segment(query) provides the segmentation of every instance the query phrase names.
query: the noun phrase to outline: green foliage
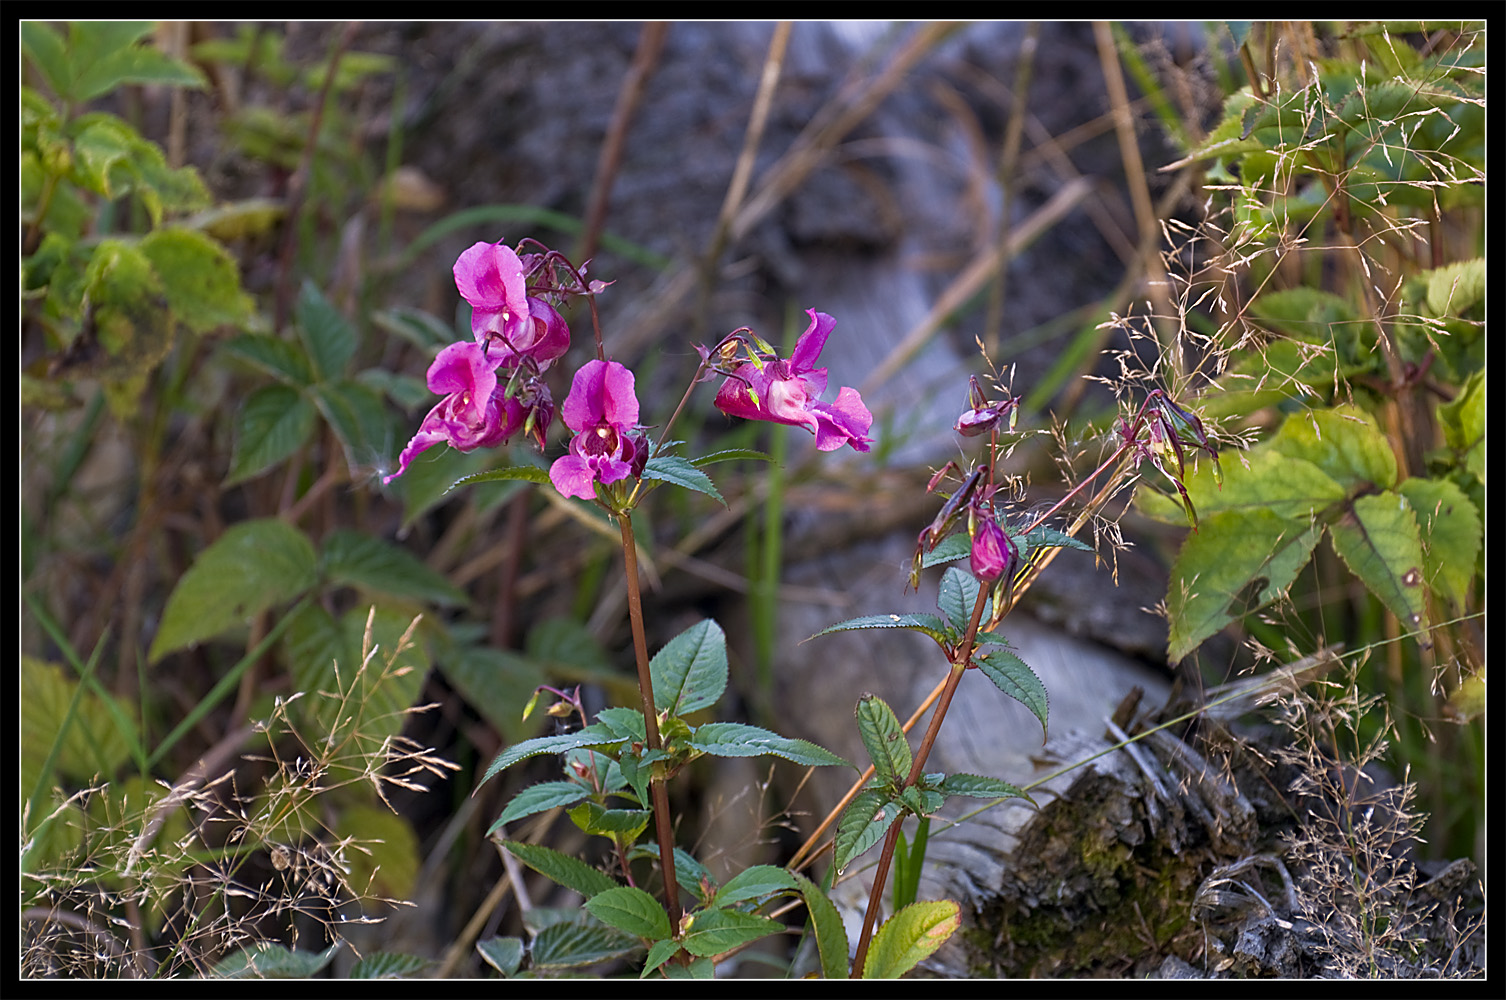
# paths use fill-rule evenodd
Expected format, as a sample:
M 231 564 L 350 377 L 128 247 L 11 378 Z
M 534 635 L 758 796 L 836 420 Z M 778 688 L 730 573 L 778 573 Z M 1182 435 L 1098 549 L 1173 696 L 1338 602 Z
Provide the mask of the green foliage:
M 960 927 L 960 907 L 955 901 L 942 901 L 915 903 L 900 910 L 884 922 L 875 936 L 863 969 L 863 978 L 899 978 L 941 946 Z

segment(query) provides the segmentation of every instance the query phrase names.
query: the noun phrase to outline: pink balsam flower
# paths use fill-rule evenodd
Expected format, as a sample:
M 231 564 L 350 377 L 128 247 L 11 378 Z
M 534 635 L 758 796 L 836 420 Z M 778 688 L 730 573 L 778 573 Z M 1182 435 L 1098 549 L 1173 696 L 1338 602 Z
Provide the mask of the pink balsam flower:
M 569 446 L 569 452 L 555 461 L 550 468 L 550 480 L 562 495 L 594 500 L 596 483 L 610 484 L 632 475 L 640 475 L 647 458 L 647 442 L 637 430 L 639 410 L 633 373 L 619 363 L 591 359 L 577 371 L 562 407 L 563 420 L 576 434 Z
M 872 441 L 866 435 L 874 420 L 855 389 L 843 387 L 832 404 L 819 399 L 827 384 L 827 369 L 814 366 L 836 321 L 829 315 L 807 309 L 811 324 L 798 340 L 789 360 L 771 356 L 759 365 L 749 361 L 740 365 L 721 387 L 715 400 L 716 407 L 729 416 L 803 426 L 815 434 L 817 449 L 830 452 L 846 444 L 861 452 L 869 451 Z
M 478 343 L 500 351 L 499 365 L 516 367 L 524 356 L 532 358 L 540 372 L 565 353 L 569 346 L 569 329 L 557 311 L 544 300 L 527 296 L 525 267 L 515 252 L 500 242 L 493 244 L 478 242 L 462 253 L 456 261 L 453 271 L 457 289 L 472 308 L 472 330 Z
M 990 515 L 978 518 L 970 550 L 970 563 L 973 574 L 981 581 L 987 583 L 997 580 L 1011 570 L 1019 554 L 1014 542 L 997 522 Z
M 385 485 L 405 472 L 414 458 L 432 446 L 443 442 L 461 451 L 498 445 L 523 426 L 529 410 L 519 400 L 504 398 L 496 374 L 497 358 L 487 358 L 480 346 L 472 342 L 462 342 L 443 348 L 428 369 L 428 385 L 431 391 L 445 395 L 423 420 L 418 431 L 401 453 L 397 472 L 382 478 Z

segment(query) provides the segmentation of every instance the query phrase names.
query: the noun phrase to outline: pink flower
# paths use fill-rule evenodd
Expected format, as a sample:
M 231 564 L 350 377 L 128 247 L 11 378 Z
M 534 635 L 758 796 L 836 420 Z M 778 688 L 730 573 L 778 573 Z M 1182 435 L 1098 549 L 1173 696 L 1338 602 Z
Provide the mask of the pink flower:
M 556 460 L 550 468 L 550 479 L 562 495 L 590 499 L 596 498 L 595 483 L 607 484 L 641 474 L 647 458 L 647 442 L 637 430 L 639 410 L 633 373 L 620 363 L 590 360 L 577 371 L 562 408 L 564 423 L 576 433 L 569 446 L 569 453 Z
M 832 404 L 818 400 L 827 383 L 827 369 L 814 367 L 835 322 L 831 316 L 807 309 L 811 324 L 798 340 L 789 360 L 773 357 L 761 360 L 761 366 L 749 360 L 738 367 L 721 387 L 714 402 L 717 408 L 730 416 L 804 426 L 815 435 L 818 450 L 832 451 L 847 443 L 858 451 L 867 452 L 872 442 L 866 435 L 874 420 L 855 389 L 843 387 Z
M 532 358 L 540 372 L 565 353 L 569 346 L 569 329 L 557 311 L 544 300 L 528 297 L 525 266 L 514 251 L 501 243 L 478 242 L 459 255 L 453 269 L 456 285 L 461 295 L 472 307 L 472 329 L 478 343 L 498 342 L 502 351 L 498 364 L 515 368 L 524 356 Z
M 446 395 L 423 420 L 418 431 L 400 455 L 398 471 L 382 478 L 385 485 L 405 472 L 414 458 L 432 446 L 443 442 L 462 451 L 499 444 L 523 426 L 531 408 L 518 399 L 507 399 L 496 375 L 497 359 L 486 357 L 481 347 L 471 342 L 462 342 L 443 348 L 427 371 L 430 391 Z

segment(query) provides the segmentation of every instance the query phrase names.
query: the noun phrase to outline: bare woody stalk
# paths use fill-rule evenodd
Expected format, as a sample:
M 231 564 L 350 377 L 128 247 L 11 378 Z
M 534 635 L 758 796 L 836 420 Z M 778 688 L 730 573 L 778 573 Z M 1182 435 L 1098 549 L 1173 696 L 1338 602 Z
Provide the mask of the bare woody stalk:
M 662 741 L 658 728 L 651 674 L 642 610 L 635 543 L 630 514 L 625 512 L 618 515 L 623 548 L 630 620 L 638 675 L 641 705 L 645 726 L 648 750 L 662 750 Z M 673 836 L 666 787 L 662 776 L 655 774 L 650 783 L 652 806 L 663 874 L 666 909 L 677 938 L 681 919 L 674 857 Z

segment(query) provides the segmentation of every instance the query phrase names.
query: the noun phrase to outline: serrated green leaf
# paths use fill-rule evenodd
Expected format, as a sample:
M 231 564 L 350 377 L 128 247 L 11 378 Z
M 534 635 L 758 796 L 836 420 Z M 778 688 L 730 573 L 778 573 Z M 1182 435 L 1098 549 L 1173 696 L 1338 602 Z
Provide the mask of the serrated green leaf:
M 887 919 L 874 936 L 863 970 L 863 979 L 899 978 L 933 953 L 960 927 L 960 908 L 955 901 L 914 902 Z
M 620 886 L 596 894 L 585 903 L 586 909 L 604 923 L 628 934 L 657 941 L 670 938 L 671 930 L 668 916 L 663 906 L 645 891 L 634 887 Z
M 1485 262 L 1483 258 L 1474 258 L 1422 273 L 1421 277 L 1427 280 L 1426 302 L 1430 313 L 1436 317 L 1459 316 L 1485 298 Z
M 1314 518 L 1346 497 L 1345 485 L 1306 459 L 1289 455 L 1270 447 L 1263 446 L 1243 453 L 1234 460 L 1225 462 L 1222 488 L 1215 481 L 1210 463 L 1202 463 L 1185 478 L 1184 485 L 1201 518 L 1225 511 L 1269 510 L 1283 520 L 1299 522 Z M 1169 524 L 1185 524 L 1185 516 L 1178 501 L 1143 487 L 1136 491 L 1135 506 L 1148 516 Z
M 520 720 L 518 709 L 547 677 L 538 663 L 509 651 L 466 645 L 436 655 L 436 663 L 445 678 L 483 718 L 487 720 L 508 743 L 517 743 L 537 732 L 540 724 L 538 719 Z
M 322 952 L 291 950 L 279 944 L 263 943 L 242 948 L 217 962 L 207 974 L 211 978 L 309 978 L 324 968 L 332 959 L 343 943 L 337 942 Z
M 797 887 L 796 879 L 785 868 L 769 865 L 754 865 L 733 876 L 717 890 L 711 901 L 711 906 L 726 907 L 778 893 L 794 891 Z
M 406 432 L 375 389 L 354 379 L 336 379 L 315 384 L 310 391 L 317 406 L 342 444 L 348 466 L 353 470 L 369 467 L 385 459 L 390 452 L 391 444 Z
M 307 351 L 317 376 L 327 381 L 342 377 L 358 346 L 359 337 L 355 328 L 334 306 L 311 281 L 305 281 L 295 307 L 295 317 L 299 336 Z
M 823 977 L 830 979 L 845 978 L 848 974 L 848 942 L 844 925 L 838 910 L 816 883 L 798 873 L 794 876 L 807 907 L 820 958 Z
M 200 232 L 175 227 L 157 230 L 142 237 L 140 249 L 151 262 L 162 283 L 169 304 L 177 320 L 196 333 L 205 333 L 225 325 L 245 324 L 255 311 L 252 301 L 242 290 L 237 264 L 224 247 Z
M 646 741 L 646 727 L 641 710 L 629 708 L 625 706 L 613 706 L 601 710 L 596 717 L 597 725 L 621 740 L 642 742 Z
M 548 470 L 534 466 L 515 466 L 506 468 L 490 470 L 468 475 L 454 482 L 447 492 L 464 486 L 490 482 L 509 481 L 521 481 L 542 484 L 550 482 Z
M 31 59 L 55 94 L 66 100 L 71 96 L 73 75 L 65 40 L 61 34 L 44 22 L 22 21 L 21 26 L 21 39 L 24 54 Z
M 376 952 L 365 956 L 352 967 L 349 973 L 349 979 L 401 979 L 419 972 L 431 964 L 429 960 L 418 956 L 391 952 Z
M 608 809 L 594 801 L 585 801 L 569 810 L 568 814 L 574 824 L 588 835 L 601 836 L 628 842 L 635 840 L 643 831 L 652 817 L 651 811 L 640 809 Z
M 639 939 L 602 924 L 586 910 L 578 910 L 570 919 L 558 921 L 540 930 L 529 945 L 533 969 L 558 969 L 579 968 L 622 957 L 643 950 Z
M 937 791 L 946 796 L 959 795 L 976 798 L 992 799 L 1001 798 L 1023 798 L 1035 805 L 1034 801 L 1031 797 L 1016 786 L 995 778 L 963 773 L 947 775 L 934 785 Z
M 1074 536 L 1045 525 L 1040 525 L 1025 534 L 1011 536 L 1019 547 L 1023 558 L 1035 549 L 1057 547 L 1089 552 L 1093 552 L 1093 547 Z
M 787 738 L 757 727 L 731 722 L 707 723 L 694 730 L 688 742 L 695 749 L 714 756 L 733 757 L 772 755 L 806 766 L 852 765 L 824 748 L 804 740 Z
M 1203 518 L 1199 532 L 1187 536 L 1172 570 L 1167 597 L 1169 620 L 1169 658 L 1174 662 L 1189 654 L 1202 642 L 1232 622 L 1284 595 L 1309 558 L 1322 532 L 1322 525 L 1284 519 L 1268 509 L 1223 511 Z
M 971 540 L 966 532 L 949 535 L 922 556 L 922 567 L 926 568 L 968 557 L 971 549 Z
M 944 805 L 944 796 L 933 790 L 912 785 L 902 788 L 899 800 L 900 804 L 909 812 L 920 817 L 928 817 L 933 815 Z
M 259 519 L 234 525 L 202 552 L 173 589 L 163 613 L 162 622 L 150 650 L 149 661 L 155 663 L 168 653 L 214 636 L 279 603 L 292 600 L 317 582 L 317 565 L 312 544 L 300 531 L 280 519 Z
M 852 860 L 866 852 L 883 838 L 892 824 L 903 815 L 903 809 L 897 801 L 893 801 L 885 789 L 867 788 L 857 794 L 839 819 L 834 841 L 833 863 L 839 873 L 843 872 Z
M 690 954 L 702 957 L 711 957 L 784 930 L 783 924 L 771 919 L 728 909 L 707 909 L 694 914 L 681 939 L 681 944 Z
M 1429 626 L 1425 596 L 1421 542 L 1415 514 L 1404 496 L 1384 490 L 1381 494 L 1358 497 L 1346 514 L 1329 527 L 1330 537 L 1335 550 L 1355 574 L 1409 630 L 1416 630 L 1424 647 L 1431 645 L 1425 635 Z
M 1330 409 L 1308 410 L 1289 416 L 1269 443 L 1271 449 L 1287 456 L 1311 462 L 1327 475 L 1341 484 L 1349 495 L 1371 486 L 1389 488 L 1395 485 L 1397 471 L 1395 453 L 1371 415 L 1360 409 L 1346 405 Z
M 588 899 L 619 885 L 615 880 L 578 859 L 543 846 L 504 841 L 502 846 L 529 867 L 559 884 L 573 890 Z
M 70 47 L 76 72 L 66 97 L 78 103 L 86 102 L 116 89 L 124 84 L 151 84 L 202 88 L 206 84 L 203 75 L 192 65 L 179 61 L 150 46 L 138 44 L 153 31 L 153 22 L 70 22 Z
M 883 785 L 898 784 L 908 779 L 912 758 L 911 750 L 900 722 L 886 703 L 876 696 L 867 693 L 857 703 L 855 711 L 860 736 L 874 766 L 879 783 Z
M 682 892 L 687 892 L 701 903 L 706 902 L 706 897 L 702 889 L 703 884 L 714 885 L 716 881 L 708 870 L 693 857 L 681 848 L 675 847 L 673 853 L 676 876 Z M 629 852 L 629 861 L 647 858 L 658 864 L 660 856 L 657 843 L 641 843 L 634 846 Z
M 706 494 L 725 506 L 725 501 L 715 487 L 710 478 L 685 459 L 679 456 L 661 455 L 651 459 L 645 464 L 641 479 L 667 482 Z
M 483 959 L 505 977 L 510 978 L 518 971 L 525 953 L 522 939 L 515 937 L 493 937 L 476 943 L 476 949 Z
M 1024 705 L 1038 718 L 1043 728 L 1043 742 L 1046 734 L 1049 703 L 1046 689 L 1032 669 L 1013 653 L 1006 649 L 994 648 L 986 652 L 975 653 L 973 663 L 1000 691 Z
M 737 448 L 728 449 L 691 459 L 690 463 L 697 468 L 702 468 L 708 465 L 726 461 L 743 460 L 751 460 L 772 462 L 773 458 L 769 454 L 753 449 Z
M 725 636 L 719 625 L 711 619 L 704 619 L 673 638 L 652 658 L 650 665 L 656 709 L 671 716 L 683 716 L 715 704 L 725 691 L 728 679 L 728 669 Z
M 115 719 L 131 719 L 130 712 L 112 711 L 103 699 L 110 696 L 80 688 L 78 682 L 70 678 L 61 666 L 23 655 L 21 659 L 20 713 L 21 795 L 30 795 L 43 771 L 58 735 L 63 736 L 50 770 L 65 783 L 85 784 L 99 777 L 110 779 L 131 757 L 131 743 L 136 737 L 134 727 L 123 732 Z M 43 817 L 31 816 L 30 821 L 36 823 Z
M 466 594 L 406 550 L 383 539 L 350 529 L 339 529 L 325 540 L 323 552 L 323 569 L 330 583 L 360 587 L 380 593 L 438 603 L 465 604 Z
M 640 979 L 645 978 L 681 951 L 680 943 L 672 938 L 656 941 L 650 946 L 643 968 L 640 972 Z
M 1468 378 L 1454 400 L 1438 407 L 1438 414 L 1446 442 L 1466 470 L 1483 485 L 1485 481 L 1485 389 L 1484 371 L 1477 371 Z
M 535 784 L 522 790 L 510 800 L 500 816 L 487 831 L 487 836 L 491 836 L 497 830 L 508 823 L 558 807 L 573 806 L 590 796 L 590 791 L 580 784 L 569 781 L 554 781 Z
M 1399 484 L 1397 491 L 1407 498 L 1417 516 L 1422 538 L 1426 584 L 1461 609 L 1465 605 L 1476 570 L 1476 562 L 1484 543 L 1483 528 L 1478 511 L 1462 490 L 1450 481 L 1412 477 Z
M 964 634 L 970 622 L 980 589 L 979 581 L 968 572 L 953 566 L 944 573 L 939 589 L 938 606 L 958 634 Z
M 293 386 L 306 386 L 312 384 L 313 374 L 309 361 L 300 344 L 276 337 L 258 334 L 244 334 L 225 343 L 224 348 L 228 353 Z
M 317 413 L 311 402 L 296 390 L 284 385 L 261 386 L 249 395 L 239 415 L 237 432 L 230 467 L 224 485 L 229 486 L 261 475 L 296 452 L 313 434 Z
M 488 767 L 479 783 L 485 783 L 502 770 L 524 759 L 542 754 L 562 753 L 574 749 L 585 747 L 603 747 L 623 743 L 620 737 L 607 732 L 601 727 L 591 726 L 572 733 L 531 739 L 510 747 L 500 753 Z
M 886 614 L 863 616 L 834 624 L 814 634 L 811 638 L 837 632 L 871 629 L 912 629 L 923 632 L 941 644 L 955 640 L 955 635 L 941 619 L 933 614 Z

